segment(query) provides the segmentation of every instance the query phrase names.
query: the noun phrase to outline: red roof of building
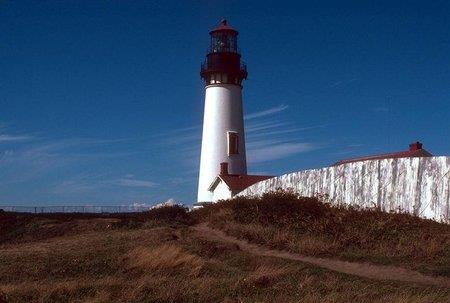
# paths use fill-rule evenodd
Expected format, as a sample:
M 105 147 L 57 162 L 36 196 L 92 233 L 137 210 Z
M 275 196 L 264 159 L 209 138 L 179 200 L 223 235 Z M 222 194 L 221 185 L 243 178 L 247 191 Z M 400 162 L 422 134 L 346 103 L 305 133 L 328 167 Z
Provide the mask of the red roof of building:
M 405 151 L 376 155 L 361 157 L 342 160 L 335 162 L 333 166 L 350 163 L 369 160 L 373 160 L 390 159 L 398 158 L 421 157 L 429 157 L 434 156 L 430 153 L 421 147 L 424 146 L 420 142 L 416 142 L 409 145 L 409 150 Z
M 236 30 L 229 26 L 226 19 L 223 19 L 218 26 L 211 31 L 210 30 L 210 34 L 219 31 L 226 31 L 233 32 L 237 34 L 238 32 Z
M 209 189 L 211 192 L 216 187 L 218 183 L 218 179 L 222 180 L 228 186 L 230 190 L 235 191 L 241 191 L 256 183 L 273 177 L 274 176 L 252 175 L 239 175 L 223 174 L 219 174 L 218 176 L 211 185 Z

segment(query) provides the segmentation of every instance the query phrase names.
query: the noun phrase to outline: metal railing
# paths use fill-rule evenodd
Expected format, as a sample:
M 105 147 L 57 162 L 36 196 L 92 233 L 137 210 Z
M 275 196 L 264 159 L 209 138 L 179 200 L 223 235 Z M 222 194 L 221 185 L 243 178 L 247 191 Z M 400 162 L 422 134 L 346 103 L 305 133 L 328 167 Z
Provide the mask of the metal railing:
M 141 212 L 148 211 L 152 206 L 132 206 L 134 205 L 126 206 L 6 206 L 0 205 L 0 210 L 8 212 L 31 213 L 124 213 Z

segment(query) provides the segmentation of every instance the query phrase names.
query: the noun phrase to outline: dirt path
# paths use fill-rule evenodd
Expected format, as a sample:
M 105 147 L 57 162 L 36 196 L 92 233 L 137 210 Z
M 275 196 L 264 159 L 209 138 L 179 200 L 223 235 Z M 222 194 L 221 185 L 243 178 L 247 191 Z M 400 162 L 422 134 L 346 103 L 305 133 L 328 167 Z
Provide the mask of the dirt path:
M 255 255 L 264 256 L 275 257 L 303 262 L 311 264 L 334 271 L 347 274 L 378 280 L 391 280 L 437 286 L 450 288 L 450 278 L 427 276 L 418 272 L 392 266 L 376 265 L 365 263 L 350 262 L 332 259 L 311 257 L 293 253 L 265 248 L 259 245 L 251 244 L 246 241 L 235 238 L 227 235 L 222 231 L 210 228 L 205 224 L 201 224 L 193 227 L 198 236 L 208 240 L 237 244 L 241 250 Z

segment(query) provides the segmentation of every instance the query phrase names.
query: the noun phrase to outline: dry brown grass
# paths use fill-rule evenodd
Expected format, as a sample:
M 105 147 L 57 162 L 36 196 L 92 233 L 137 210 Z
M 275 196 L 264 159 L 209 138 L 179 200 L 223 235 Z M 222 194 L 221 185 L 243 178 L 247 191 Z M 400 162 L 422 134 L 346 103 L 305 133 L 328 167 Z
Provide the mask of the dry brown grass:
M 198 276 L 204 264 L 204 262 L 199 257 L 184 251 L 181 247 L 172 244 L 168 245 L 164 245 L 153 248 L 143 247 L 141 246 L 134 249 L 127 254 L 127 264 L 130 269 L 139 269 L 139 270 L 156 272 L 166 274 L 178 274 L 182 272 L 189 276 Z
M 447 302 L 450 290 L 394 282 L 372 281 L 331 272 L 297 262 L 270 257 L 256 257 L 243 252 L 235 245 L 204 240 L 194 235 L 188 227 L 188 220 L 178 211 L 165 210 L 166 219 L 159 221 L 154 218 L 149 219 L 115 218 L 109 228 L 105 228 L 104 218 L 94 219 L 84 226 L 83 219 L 71 220 L 40 218 L 27 218 L 25 223 L 18 220 L 15 224 L 22 230 L 17 234 L 13 228 L 8 230 L 9 236 L 16 235 L 12 240 L 0 243 L 0 291 L 9 303 L 26 303 L 87 302 L 91 303 L 130 302 L 330 302 L 336 303 L 353 302 L 357 303 L 406 302 L 422 303 L 429 302 Z M 273 247 L 282 245 L 293 250 L 299 242 L 290 238 L 291 234 L 284 232 L 270 224 L 264 227 L 257 223 L 239 223 L 233 219 L 228 226 L 237 232 L 244 228 L 256 238 L 270 232 Z M 219 213 L 224 219 L 234 214 L 232 208 L 225 208 Z M 45 232 L 52 223 L 51 231 L 58 229 L 65 232 L 51 233 L 45 239 Z M 311 235 L 311 249 L 319 246 Z M 170 222 L 170 217 L 181 218 L 182 221 Z M 32 235 L 41 235 L 35 239 Z M 263 236 L 258 241 L 267 239 Z
M 268 287 L 278 281 L 284 276 L 290 273 L 292 273 L 292 269 L 286 266 L 276 266 L 272 264 L 263 264 L 256 267 L 254 271 L 250 272 L 246 279 L 247 283 L 248 283 L 254 286 L 263 288 Z
M 397 265 L 421 271 L 427 273 L 450 276 L 450 225 L 439 223 L 405 214 L 386 213 L 376 210 L 362 210 L 344 206 L 336 207 L 320 201 L 316 198 L 306 198 L 287 192 L 267 193 L 260 198 L 240 197 L 208 206 L 194 213 L 199 221 L 208 222 L 212 227 L 219 228 L 231 235 L 273 248 L 315 256 L 337 258 L 353 261 L 369 261 L 375 263 Z

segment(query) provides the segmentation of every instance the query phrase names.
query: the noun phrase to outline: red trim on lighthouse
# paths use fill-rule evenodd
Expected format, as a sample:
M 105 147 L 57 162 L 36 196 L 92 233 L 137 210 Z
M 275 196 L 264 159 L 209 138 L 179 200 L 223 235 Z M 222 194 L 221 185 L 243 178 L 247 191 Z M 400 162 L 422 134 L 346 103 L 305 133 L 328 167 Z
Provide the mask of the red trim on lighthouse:
M 238 32 L 229 26 L 226 20 L 222 20 L 218 27 L 209 32 L 211 37 L 209 50 L 205 61 L 201 66 L 200 75 L 204 80 L 206 86 L 213 84 L 232 84 L 242 86 L 242 81 L 248 77 L 247 69 L 245 64 L 241 63 L 241 57 L 238 46 L 237 39 Z
M 218 26 L 212 30 L 211 29 L 210 34 L 221 31 L 224 32 L 224 31 L 233 32 L 237 35 L 238 33 L 239 32 L 229 26 L 226 19 L 222 19 Z

